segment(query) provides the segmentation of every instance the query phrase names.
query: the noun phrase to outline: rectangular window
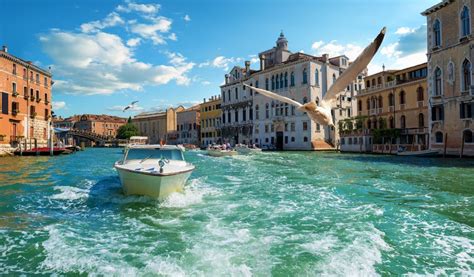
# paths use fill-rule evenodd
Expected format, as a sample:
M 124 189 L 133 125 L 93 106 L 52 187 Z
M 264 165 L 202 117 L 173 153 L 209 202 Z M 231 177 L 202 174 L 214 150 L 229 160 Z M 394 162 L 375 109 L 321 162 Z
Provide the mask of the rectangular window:
M 295 130 L 295 124 L 293 121 L 290 125 L 290 128 L 293 133 Z
M 288 136 L 285 136 L 284 140 L 286 145 L 287 143 L 288 145 Z
M 268 133 L 269 129 L 267 124 L 265 124 L 265 133 Z
M 473 118 L 474 110 L 474 102 L 470 103 L 461 103 L 460 106 L 460 118 L 462 119 L 469 118 Z
M 47 87 L 48 87 L 47 78 L 48 77 L 44 77 L 44 86 Z
M 39 74 L 36 74 L 36 83 L 39 84 L 40 82 L 40 78 Z
M 12 74 L 15 75 L 17 74 L 16 68 L 16 64 L 13 64 Z
M 238 116 L 238 110 L 236 110 L 235 113 L 235 118 L 234 122 L 238 122 L 239 121 Z
M 246 110 L 244 109 L 242 115 L 243 113 L 242 119 L 243 117 L 243 121 L 246 121 Z
M 13 94 L 17 94 L 17 90 L 16 83 L 12 83 L 12 92 Z
M 308 123 L 306 122 L 307 121 L 303 122 L 303 131 L 307 131 L 308 127 Z
M 9 105 L 8 94 L 6 93 L 2 93 L 2 107 L 1 105 L 2 109 L 2 114 L 4 114 L 8 115 L 9 113 L 8 108 L 9 110 Z
M 444 109 L 442 105 L 438 105 L 440 106 L 433 106 L 432 109 L 432 121 L 440 121 L 444 120 Z
M 238 100 L 238 89 L 236 86 L 235 91 L 235 99 Z

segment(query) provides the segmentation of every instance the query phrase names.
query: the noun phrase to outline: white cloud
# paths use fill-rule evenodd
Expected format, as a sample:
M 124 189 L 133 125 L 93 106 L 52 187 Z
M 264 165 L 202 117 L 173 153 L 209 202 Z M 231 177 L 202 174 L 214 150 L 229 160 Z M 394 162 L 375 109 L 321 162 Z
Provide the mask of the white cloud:
M 191 19 L 189 15 L 187 14 L 186 14 L 183 19 L 185 19 L 183 20 L 188 22 L 192 20 Z
M 55 89 L 60 92 L 75 94 L 109 94 L 123 90 L 141 90 L 144 85 L 160 85 L 175 81 L 179 85 L 186 85 L 190 82 L 186 75 L 193 67 L 195 63 L 187 62 L 185 57 L 179 54 L 169 54 L 169 64 L 159 65 L 153 65 L 136 60 L 133 56 L 133 51 L 123 44 L 121 38 L 116 35 L 100 32 L 92 34 L 74 33 L 54 30 L 40 38 L 44 51 L 53 59 L 54 63 L 53 69 L 57 78 L 55 85 Z
M 207 81 L 202 81 L 201 83 L 202 85 L 206 85 L 206 86 L 211 84 L 211 82 Z
M 56 110 L 65 109 L 66 107 L 66 102 L 62 101 L 54 101 L 53 100 L 52 105 L 53 110 L 58 111 Z
M 156 14 L 159 10 L 161 5 L 157 4 L 138 4 L 133 2 L 129 2 L 125 5 L 126 6 L 122 5 L 117 6 L 116 11 L 121 12 L 127 13 L 134 12 L 138 12 L 148 14 Z
M 138 46 L 140 44 L 141 40 L 141 38 L 131 38 L 133 39 L 129 39 L 126 44 L 128 45 L 126 46 L 134 47 Z
M 210 65 L 210 62 L 208 61 L 201 63 L 197 66 L 200 68 L 205 67 Z
M 404 27 L 400 27 L 396 30 L 395 34 L 402 35 L 414 32 L 415 30 L 414 28 Z
M 395 57 L 399 57 L 402 53 L 402 52 L 397 50 L 397 48 L 399 44 L 400 43 L 396 42 L 383 47 L 382 47 L 380 51 L 382 55 L 384 55 L 390 58 Z
M 164 44 L 165 40 L 162 35 L 162 33 L 168 33 L 171 28 L 172 20 L 164 17 L 157 17 L 155 18 L 150 18 L 153 22 L 150 24 L 136 23 L 131 26 L 130 31 L 140 36 L 144 39 L 150 39 L 155 45 L 160 44 Z
M 177 41 L 177 37 L 175 33 L 171 33 L 168 37 L 168 39 L 172 40 L 173 41 Z
M 333 57 L 341 55 L 345 55 L 351 60 L 356 59 L 363 49 L 361 46 L 354 44 L 349 43 L 345 45 L 341 44 L 338 44 L 336 40 L 334 40 L 327 43 L 320 41 L 314 42 L 312 45 L 312 49 L 315 51 L 316 55 L 329 54 L 329 57 Z
M 86 33 L 97 32 L 105 28 L 120 25 L 125 23 L 123 19 L 115 12 L 111 12 L 105 19 L 101 21 L 94 21 L 82 24 L 80 27 L 82 32 Z

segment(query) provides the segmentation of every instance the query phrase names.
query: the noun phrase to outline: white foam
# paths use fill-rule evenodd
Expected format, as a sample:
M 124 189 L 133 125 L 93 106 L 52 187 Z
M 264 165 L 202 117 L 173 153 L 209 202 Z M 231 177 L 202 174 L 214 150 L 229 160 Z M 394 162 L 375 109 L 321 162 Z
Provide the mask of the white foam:
M 319 239 L 317 239 L 309 243 L 305 243 L 301 246 L 305 249 L 315 255 L 321 255 L 329 252 L 333 247 L 337 245 L 338 241 L 338 240 L 335 236 L 331 235 L 326 235 Z
M 201 177 L 203 178 L 192 179 L 189 185 L 187 185 L 182 193 L 177 192 L 171 194 L 160 203 L 160 207 L 173 208 L 183 208 L 202 203 L 204 195 L 212 195 L 217 193 L 217 190 L 209 187 L 204 183 L 205 177 Z
M 53 189 L 58 190 L 62 192 L 51 196 L 50 199 L 59 200 L 75 200 L 83 198 L 87 198 L 89 193 L 89 189 L 82 189 L 77 187 L 65 186 L 58 186 Z

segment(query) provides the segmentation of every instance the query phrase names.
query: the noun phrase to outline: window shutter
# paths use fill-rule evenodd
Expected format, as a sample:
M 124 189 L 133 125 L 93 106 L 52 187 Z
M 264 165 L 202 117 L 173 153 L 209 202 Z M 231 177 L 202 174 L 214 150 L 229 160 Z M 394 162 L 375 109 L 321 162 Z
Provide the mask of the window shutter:
M 460 105 L 460 117 L 461 119 L 465 118 L 464 113 L 465 115 L 464 111 L 465 113 L 465 105 L 466 104 L 462 103 Z
M 473 118 L 474 112 L 474 102 L 471 102 L 470 105 L 470 109 L 468 109 L 468 118 Z
M 432 121 L 436 121 L 436 108 L 434 107 L 431 108 Z

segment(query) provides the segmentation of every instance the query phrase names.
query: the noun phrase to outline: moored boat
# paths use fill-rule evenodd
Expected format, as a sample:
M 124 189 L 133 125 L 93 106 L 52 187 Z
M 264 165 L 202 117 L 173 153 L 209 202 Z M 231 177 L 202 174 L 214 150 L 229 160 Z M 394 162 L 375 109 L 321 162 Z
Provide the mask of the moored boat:
M 51 148 L 49 147 L 41 147 L 39 148 L 34 148 L 26 150 L 17 150 L 13 153 L 16 155 L 23 156 L 47 156 L 51 155 Z M 63 152 L 67 149 L 58 147 L 54 147 L 52 153 L 54 155 L 59 155 L 63 153 Z
M 424 157 L 435 156 L 439 155 L 439 151 L 437 150 L 421 150 L 419 151 L 407 151 L 397 152 L 397 155 L 400 156 L 411 156 Z
M 179 192 L 183 191 L 185 183 L 191 174 L 195 167 L 184 160 L 183 151 L 180 147 L 169 145 L 129 145 L 126 149 L 122 160 L 116 162 L 115 167 L 118 172 L 125 195 L 143 195 L 152 197 L 161 200 L 174 192 Z

